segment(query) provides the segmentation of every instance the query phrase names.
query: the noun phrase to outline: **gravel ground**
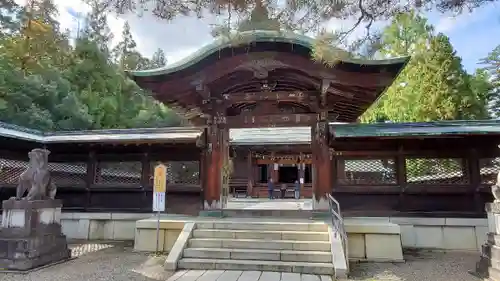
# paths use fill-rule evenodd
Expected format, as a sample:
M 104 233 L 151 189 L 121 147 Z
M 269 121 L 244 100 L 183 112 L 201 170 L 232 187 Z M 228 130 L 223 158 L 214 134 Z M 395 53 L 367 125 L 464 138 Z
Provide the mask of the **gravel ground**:
M 0 281 L 133 281 L 148 281 L 167 280 L 171 273 L 163 271 L 163 264 L 165 257 L 155 257 L 145 253 L 137 253 L 133 252 L 132 243 L 102 242 L 98 243 L 70 244 L 72 254 L 78 258 L 67 262 L 55 265 L 25 274 L 16 274 L 0 273 Z
M 479 259 L 479 253 L 461 252 L 450 252 L 446 253 L 440 252 L 418 251 L 405 251 L 405 257 L 406 263 L 361 263 L 351 264 L 351 277 L 348 281 L 360 280 L 367 281 L 477 281 L 481 280 L 468 273 L 468 270 L 474 270 L 476 261 Z
M 160 280 L 165 281 L 172 274 L 164 271 L 162 266 L 165 257 L 156 257 L 143 253 L 133 253 L 131 243 L 103 243 L 96 243 L 74 244 L 70 245 L 77 258 L 68 262 L 41 269 L 27 274 L 14 274 L 0 273 L 0 281 L 122 281 L 155 281 Z M 367 281 L 477 281 L 479 280 L 466 272 L 474 268 L 475 262 L 479 259 L 479 254 L 454 252 L 450 253 L 430 252 L 418 251 L 420 252 L 407 252 L 405 256 L 407 263 L 357 263 L 351 265 L 351 277 L 348 281 L 360 280 Z

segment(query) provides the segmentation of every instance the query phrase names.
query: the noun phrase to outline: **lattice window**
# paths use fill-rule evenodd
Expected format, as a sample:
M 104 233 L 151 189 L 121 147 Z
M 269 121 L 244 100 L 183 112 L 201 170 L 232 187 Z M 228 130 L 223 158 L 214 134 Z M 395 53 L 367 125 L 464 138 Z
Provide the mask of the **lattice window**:
M 498 158 L 485 158 L 479 159 L 479 164 L 481 180 L 481 183 L 491 185 L 496 184 L 497 176 L 497 175 L 500 170 L 500 157 L 496 157 Z
M 6 159 L 0 158 L 0 184 L 11 184 L 15 185 L 18 183 L 19 177 L 24 171 L 28 166 L 28 161 L 16 160 Z
M 174 161 L 172 162 L 163 162 L 167 167 L 167 184 L 199 184 L 200 182 L 199 161 Z M 151 169 L 150 184 L 153 184 L 154 168 L 157 164 L 157 162 L 153 162 L 155 163 L 151 163 Z
M 337 177 L 339 184 L 354 185 L 366 185 L 389 184 L 395 184 L 396 182 L 395 163 L 393 159 L 341 159 L 338 161 L 339 173 Z
M 468 176 L 464 174 L 463 162 L 462 159 L 456 158 L 439 159 L 437 158 L 410 158 L 406 160 L 406 164 L 407 182 L 414 184 L 465 184 L 469 182 Z
M 51 177 L 56 186 L 67 186 L 86 185 L 86 163 L 56 163 L 50 162 L 48 165 Z M 5 159 L 0 159 L 0 184 L 12 184 L 17 185 L 19 180 L 19 176 L 27 169 L 29 165 L 28 161 Z
M 138 185 L 141 183 L 142 167 L 141 162 L 138 161 L 134 162 L 99 162 L 97 166 L 96 173 L 96 178 L 95 183 L 103 184 L 116 185 Z
M 86 184 L 87 167 L 86 163 L 78 163 L 73 162 L 68 163 L 58 162 L 52 162 L 48 164 L 50 172 L 51 177 L 53 182 L 58 186 L 82 186 Z

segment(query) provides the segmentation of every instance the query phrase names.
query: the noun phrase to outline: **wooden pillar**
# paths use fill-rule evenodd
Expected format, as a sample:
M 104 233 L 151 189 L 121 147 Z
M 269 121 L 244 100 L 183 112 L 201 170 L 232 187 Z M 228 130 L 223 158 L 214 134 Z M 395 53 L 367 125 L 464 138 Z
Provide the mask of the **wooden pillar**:
M 469 191 L 472 196 L 474 204 L 474 211 L 481 214 L 484 210 L 484 202 L 482 202 L 480 192 L 481 184 L 480 165 L 479 160 L 478 153 L 476 149 L 473 148 L 468 150 L 467 157 L 466 159 L 463 159 L 463 163 L 464 175 L 469 175 L 469 180 L 470 186 Z
M 142 196 L 141 209 L 146 211 L 147 210 L 151 210 L 151 197 L 148 196 L 148 193 L 150 193 L 149 187 L 151 182 L 150 178 L 151 178 L 151 170 L 150 156 L 148 151 L 144 151 L 142 155 L 141 160 L 141 182 Z
M 96 154 L 94 150 L 91 150 L 88 155 L 87 164 L 86 177 L 87 175 L 86 182 L 86 204 L 85 209 L 87 209 L 91 207 L 91 196 L 92 188 L 95 183 L 96 171 L 97 165 L 97 161 Z
M 399 199 L 399 204 L 396 211 L 404 212 L 405 211 L 405 193 L 407 186 L 406 159 L 404 155 L 403 146 L 399 146 L 395 161 L 396 171 L 396 181 L 400 188 Z
M 298 178 L 300 185 L 301 190 L 303 190 L 305 182 L 305 160 L 304 162 L 303 160 L 299 162 L 298 167 L 298 174 L 299 172 Z
M 248 151 L 247 160 L 247 173 L 248 177 L 247 190 L 247 196 L 251 196 L 253 191 L 254 181 L 254 161 L 253 154 L 251 150 Z
M 205 146 L 203 144 L 202 149 L 200 156 L 199 168 L 200 172 L 200 187 L 201 209 L 202 211 L 204 207 L 205 197 L 204 199 L 205 194 L 204 191 L 206 188 L 207 179 L 206 166 L 206 156 L 207 150 Z M 204 133 L 205 135 L 206 133 L 206 129 Z
M 149 153 L 145 151 L 142 155 L 141 160 L 141 187 L 143 190 L 148 186 L 149 186 L 151 182 L 150 178 L 152 173 L 151 172 L 151 167 Z
M 276 184 L 277 183 L 279 178 L 278 177 L 278 171 L 276 168 L 277 163 L 278 165 L 278 160 L 277 160 L 275 152 L 272 152 L 271 155 L 272 161 L 270 169 L 271 169 L 271 177 L 275 186 L 276 187 L 277 187 Z
M 327 210 L 329 206 L 327 195 L 331 193 L 332 189 L 331 161 L 328 142 L 329 127 L 327 120 L 320 120 L 316 125 L 311 127 L 311 141 L 312 151 L 313 173 L 313 209 L 318 210 Z
M 223 176 L 222 177 L 224 162 L 224 158 L 228 152 L 227 129 L 212 123 L 208 127 L 206 132 L 207 134 L 207 143 L 205 159 L 204 163 L 206 179 L 206 184 L 204 188 L 204 210 L 217 210 L 222 209 L 224 200 L 222 192 Z

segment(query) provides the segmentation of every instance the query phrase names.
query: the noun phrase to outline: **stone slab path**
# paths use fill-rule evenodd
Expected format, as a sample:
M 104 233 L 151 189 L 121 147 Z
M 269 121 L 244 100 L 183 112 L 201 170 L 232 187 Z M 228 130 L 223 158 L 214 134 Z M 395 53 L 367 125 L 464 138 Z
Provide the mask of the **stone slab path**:
M 312 199 L 272 199 L 272 200 L 264 198 L 229 198 L 226 209 L 249 210 L 312 210 Z
M 245 271 L 223 270 L 180 270 L 173 275 L 166 281 L 332 281 L 332 276 L 322 276 L 306 274 L 294 273 L 267 272 L 265 271 Z

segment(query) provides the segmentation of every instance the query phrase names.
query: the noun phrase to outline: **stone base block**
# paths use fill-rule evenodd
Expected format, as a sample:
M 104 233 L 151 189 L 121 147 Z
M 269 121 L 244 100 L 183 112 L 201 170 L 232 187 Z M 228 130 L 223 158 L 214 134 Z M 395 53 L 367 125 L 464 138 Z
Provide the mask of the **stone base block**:
M 23 271 L 69 259 L 71 254 L 68 248 L 66 237 L 62 234 L 60 222 L 62 204 L 60 200 L 38 200 L 34 201 L 9 199 L 9 200 L 3 201 L 2 228 L 0 228 L 0 269 Z
M 0 238 L 0 268 L 4 270 L 13 270 L 24 271 L 71 258 L 71 251 L 68 249 L 65 235 L 53 236 L 55 235 L 44 235 L 40 236 L 23 238 Z

